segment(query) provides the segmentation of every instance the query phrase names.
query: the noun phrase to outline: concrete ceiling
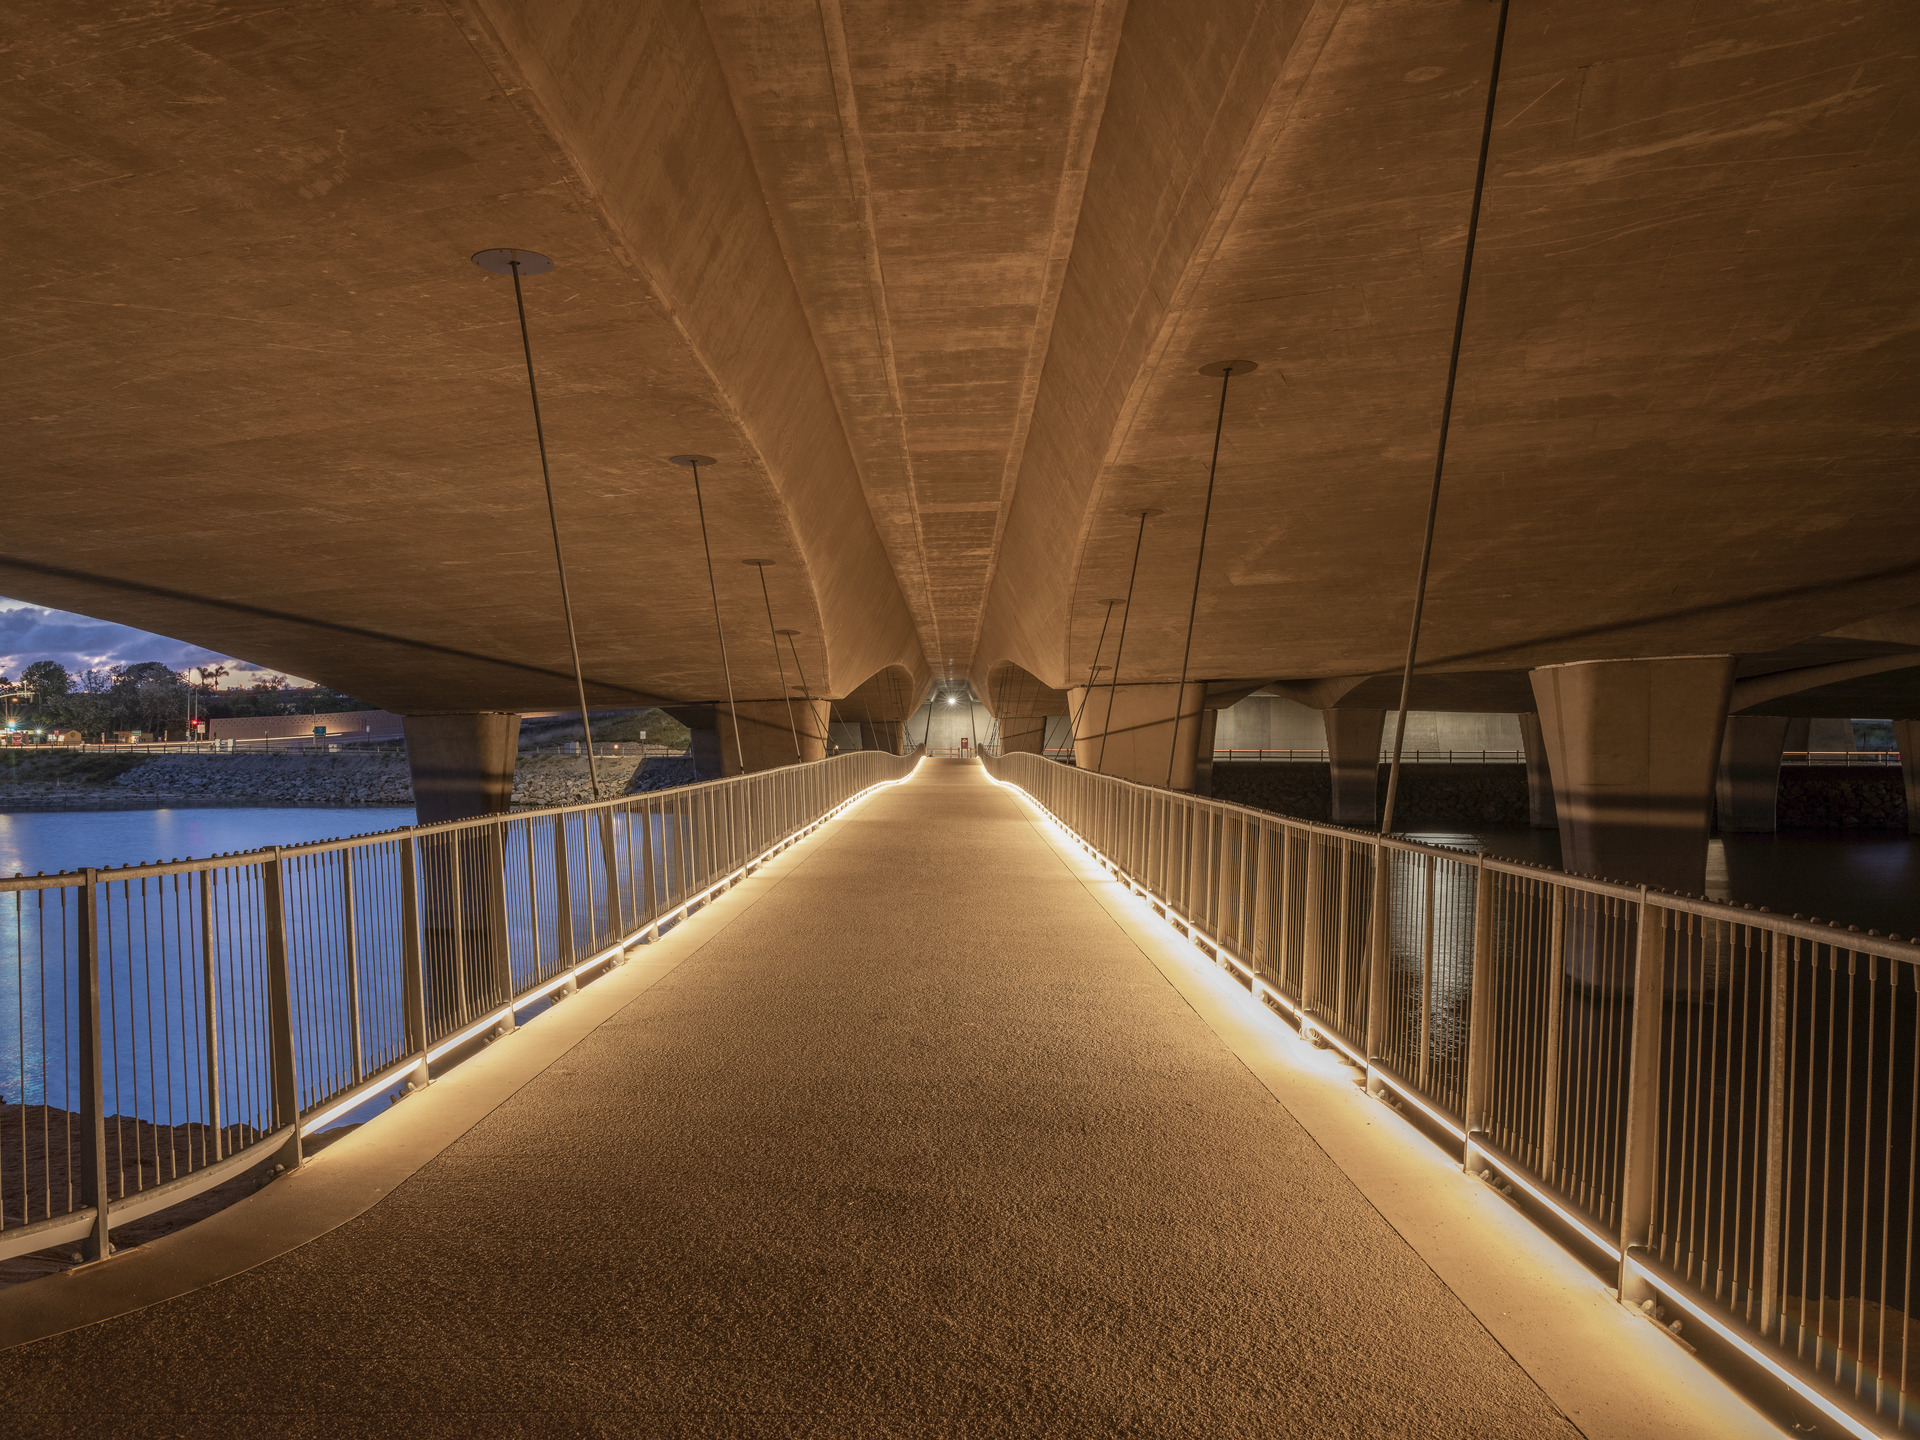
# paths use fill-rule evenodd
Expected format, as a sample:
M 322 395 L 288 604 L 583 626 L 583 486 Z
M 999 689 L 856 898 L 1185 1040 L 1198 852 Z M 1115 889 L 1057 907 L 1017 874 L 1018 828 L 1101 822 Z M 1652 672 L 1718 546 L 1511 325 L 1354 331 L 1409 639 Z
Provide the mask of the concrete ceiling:
M 735 693 L 782 694 L 755 558 L 817 693 L 875 700 L 970 676 L 979 694 L 1082 682 L 1141 542 L 1123 679 L 1170 679 L 1182 664 L 1219 389 L 1202 364 L 1245 357 L 1260 368 L 1231 382 L 1193 637 L 1193 678 L 1298 681 L 1383 674 L 1399 664 L 1433 459 L 1497 6 L 1477 0 L 1223 0 L 1201 11 L 1169 1 L 558 0 L 133 7 L 99 0 L 16 5 L 0 61 L 0 196 L 9 256 L 4 438 L 12 468 L 0 592 L 149 627 L 316 678 L 402 710 L 563 704 L 571 686 L 510 286 L 466 263 L 475 249 L 521 244 L 560 262 L 526 292 L 585 667 L 596 703 L 712 699 L 725 689 L 689 475 L 664 457 L 692 450 L 720 460 L 702 479 Z M 1493 675 L 1548 661 L 1710 651 L 1767 655 L 1920 602 L 1914 395 L 1920 322 L 1920 12 L 1901 0 L 1592 5 L 1521 0 L 1510 22 L 1422 652 L 1433 670 Z M 1876 631 L 1847 655 L 1901 643 Z

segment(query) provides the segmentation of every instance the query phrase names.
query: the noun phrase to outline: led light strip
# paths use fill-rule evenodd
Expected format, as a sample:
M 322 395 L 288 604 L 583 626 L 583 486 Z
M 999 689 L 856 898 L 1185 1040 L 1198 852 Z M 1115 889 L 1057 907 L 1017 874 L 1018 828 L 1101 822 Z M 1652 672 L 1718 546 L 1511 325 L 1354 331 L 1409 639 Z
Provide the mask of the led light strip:
M 1669 1282 L 1630 1251 L 1626 1259 L 1665 1299 L 1677 1305 L 1788 1387 L 1860 1440 L 1891 1440 L 1887 1433 L 1871 1427 L 1834 1402 L 1771 1356 L 1738 1327 L 1731 1325 Z
M 696 905 L 708 903 L 759 864 L 804 839 L 860 801 L 879 790 L 910 781 L 926 759 L 924 755 L 906 775 L 865 788 L 807 826 L 774 845 L 698 895 L 653 918 L 630 935 L 540 986 L 515 997 L 512 1001 L 439 1043 L 417 1058 L 409 1057 L 384 1071 L 321 1112 L 300 1122 L 300 1133 L 303 1139 L 393 1085 L 403 1076 L 422 1065 L 430 1064 L 474 1037 L 510 1018 L 516 1009 L 531 1004 L 641 943 L 638 937 L 684 915 Z
M 1682 1308 L 1859 1440 L 1891 1440 L 1884 1432 L 1871 1428 L 1781 1364 L 1747 1336 L 1669 1282 L 1630 1252 L 1626 1259 L 1661 1296 Z M 1346 1043 L 1320 1026 L 1311 1029 L 1343 1052 L 1373 1078 L 1412 1102 L 1449 1133 L 1467 1143 L 1474 1143 L 1503 1178 L 1510 1180 L 1617 1261 L 1622 1256 L 1618 1243 L 1604 1238 L 1535 1183 L 1471 1140 L 1457 1123 L 1437 1112 L 1421 1097 L 1386 1074 L 1373 1069 Z M 1206 958 L 1196 927 L 1170 904 L 1152 896 L 1129 874 L 1058 819 L 1024 788 L 988 774 L 989 780 L 1026 798 L 1049 824 L 1108 869 L 1134 895 L 1162 908 L 1164 924 Z M 1204 942 L 1251 981 L 1257 994 L 1271 995 L 1301 1020 L 1303 1035 L 1313 1022 L 1301 1009 L 1255 974 L 1247 964 L 1215 941 Z

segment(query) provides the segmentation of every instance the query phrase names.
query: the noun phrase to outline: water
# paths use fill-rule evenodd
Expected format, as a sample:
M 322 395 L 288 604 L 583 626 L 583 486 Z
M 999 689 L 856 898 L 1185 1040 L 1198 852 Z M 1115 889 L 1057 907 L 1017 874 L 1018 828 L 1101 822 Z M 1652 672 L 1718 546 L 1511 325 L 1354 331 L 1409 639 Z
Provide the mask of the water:
M 275 808 L 271 807 L 226 808 L 0 813 L 0 876 L 27 875 L 195 858 L 367 834 L 414 824 L 412 807 Z
M 1898 835 L 1853 836 L 1824 832 L 1783 832 L 1775 836 L 1720 836 L 1709 840 L 1705 893 L 1711 898 L 1766 907 L 1775 913 L 1819 918 L 1905 936 L 1920 935 L 1920 838 Z M 1484 850 L 1501 857 L 1557 867 L 1561 856 L 1557 830 L 1488 827 L 1474 830 L 1426 830 L 1409 837 L 1430 843 Z

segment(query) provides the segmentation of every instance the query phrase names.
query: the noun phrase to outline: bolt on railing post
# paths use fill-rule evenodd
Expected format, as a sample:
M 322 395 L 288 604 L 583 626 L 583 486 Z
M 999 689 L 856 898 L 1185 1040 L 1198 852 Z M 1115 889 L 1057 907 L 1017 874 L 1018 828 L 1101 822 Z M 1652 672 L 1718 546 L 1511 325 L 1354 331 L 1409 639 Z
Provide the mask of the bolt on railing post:
M 83 1117 L 81 1199 L 95 1209 L 94 1225 L 82 1243 L 82 1255 L 85 1260 L 103 1259 L 109 1252 L 110 1204 L 106 1149 L 106 1114 L 101 993 L 102 982 L 98 924 L 97 871 L 87 868 L 78 895 L 78 1006 L 80 1103 Z
M 291 1127 L 291 1134 L 276 1157 L 289 1171 L 302 1163 L 302 1148 L 299 1127 L 298 1069 L 289 956 L 285 919 L 283 857 L 277 845 L 262 868 L 266 928 L 267 978 L 269 1001 L 270 1076 L 273 1115 L 275 1127 Z
M 1625 1129 L 1621 1163 L 1619 1243 L 1621 1252 L 1618 1295 L 1623 1304 L 1638 1304 L 1653 1292 L 1633 1269 L 1631 1250 L 1648 1242 L 1653 1215 L 1653 1188 L 1659 1135 L 1660 1066 L 1664 1012 L 1667 912 L 1653 905 L 1642 885 L 1638 911 L 1636 957 L 1632 988 L 1631 1046 L 1625 1096 Z
M 401 952 L 403 1021 L 408 1055 L 417 1059 L 409 1081 L 418 1089 L 424 1089 L 429 1081 L 429 1067 L 425 1057 L 430 1044 L 426 1005 L 426 989 L 417 882 L 416 831 L 410 829 L 400 841 L 400 885 L 402 916 Z
M 1491 938 L 1493 901 L 1491 877 L 1484 854 L 1476 858 L 1473 938 L 1472 942 L 1466 1077 L 1462 1121 L 1465 1138 L 1462 1159 L 1463 1168 L 1470 1172 L 1476 1168 L 1479 1153 L 1472 1137 L 1482 1128 L 1492 1059 L 1492 949 Z

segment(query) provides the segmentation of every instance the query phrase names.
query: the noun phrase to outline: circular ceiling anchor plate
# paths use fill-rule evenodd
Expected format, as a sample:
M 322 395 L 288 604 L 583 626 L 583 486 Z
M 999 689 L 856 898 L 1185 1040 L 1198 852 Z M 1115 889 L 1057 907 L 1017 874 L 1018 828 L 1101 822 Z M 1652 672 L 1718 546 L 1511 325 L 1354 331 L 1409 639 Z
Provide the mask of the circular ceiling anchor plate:
M 769 559 L 745 559 L 740 562 L 745 565 L 765 568 L 774 566 L 779 562 Z
M 548 273 L 556 269 L 552 258 L 538 252 L 515 248 L 498 248 L 479 251 L 471 256 L 472 262 L 482 269 L 494 274 L 505 276 L 513 275 L 513 262 L 517 261 L 519 272 L 523 277 Z
M 793 637 L 803 633 L 795 629 L 781 629 L 774 632 L 779 635 Z
M 1245 374 L 1259 369 L 1257 362 L 1245 359 L 1230 359 L 1210 363 L 1199 367 L 1198 374 L 1218 378 L 1225 376 L 1229 370 L 1236 374 Z
M 1131 516 L 1142 520 L 1154 518 L 1163 515 L 1166 511 L 1156 508 L 1149 508 L 1134 512 L 1128 512 Z
M 713 457 L 694 454 L 684 454 L 669 457 L 670 463 L 684 467 L 690 467 L 698 465 L 712 465 L 718 462 Z

